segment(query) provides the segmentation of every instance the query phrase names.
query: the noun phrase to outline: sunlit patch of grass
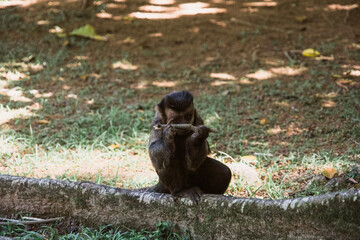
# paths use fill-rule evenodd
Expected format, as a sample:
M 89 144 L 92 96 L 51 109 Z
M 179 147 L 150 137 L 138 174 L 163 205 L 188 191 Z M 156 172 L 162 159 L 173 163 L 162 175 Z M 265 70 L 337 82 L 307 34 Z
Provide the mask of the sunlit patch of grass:
M 312 195 L 317 195 L 328 191 L 322 186 L 305 188 L 306 182 L 318 175 L 321 175 L 325 166 L 331 166 L 338 170 L 338 174 L 344 174 L 354 163 L 352 157 L 347 155 L 335 157 L 325 152 L 323 153 L 309 155 L 305 155 L 293 153 L 288 156 L 274 157 L 265 157 L 257 156 L 257 163 L 253 166 L 257 171 L 262 181 L 261 186 L 253 186 L 248 184 L 240 177 L 235 178 L 231 183 L 227 192 L 227 194 L 239 195 L 246 197 L 269 198 L 273 199 L 286 198 L 297 196 Z
M 0 173 L 40 178 L 48 178 L 72 180 L 74 181 L 85 180 L 117 187 L 135 188 L 152 184 L 156 181 L 157 177 L 152 167 L 147 152 L 144 148 L 126 148 L 126 146 L 121 146 L 117 149 L 111 149 L 108 145 L 101 148 L 96 148 L 89 146 L 83 146 L 79 145 L 74 148 L 67 148 L 60 145 L 46 149 L 41 145 L 36 144 L 33 146 L 32 141 L 28 142 L 13 137 L 1 138 L 2 146 L 0 154 Z

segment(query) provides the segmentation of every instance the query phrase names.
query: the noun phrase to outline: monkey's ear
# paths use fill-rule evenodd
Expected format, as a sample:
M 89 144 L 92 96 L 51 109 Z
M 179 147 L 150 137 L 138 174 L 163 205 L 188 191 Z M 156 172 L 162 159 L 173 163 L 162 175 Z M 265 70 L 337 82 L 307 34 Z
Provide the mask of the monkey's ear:
M 155 106 L 156 115 L 155 116 L 154 122 L 156 122 L 156 124 L 162 123 L 166 123 L 166 118 L 165 109 L 163 108 L 163 104 L 160 103 Z

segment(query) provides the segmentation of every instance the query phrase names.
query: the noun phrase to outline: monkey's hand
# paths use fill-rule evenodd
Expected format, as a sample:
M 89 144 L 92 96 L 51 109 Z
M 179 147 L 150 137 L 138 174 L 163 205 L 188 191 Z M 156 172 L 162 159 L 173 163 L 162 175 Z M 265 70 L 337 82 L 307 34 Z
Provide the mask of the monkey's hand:
M 165 125 L 167 126 L 162 129 L 163 133 L 163 138 L 166 143 L 169 144 L 173 145 L 174 143 L 174 138 L 176 134 L 176 129 L 172 127 L 170 126 L 172 125 Z
M 194 187 L 183 190 L 180 192 L 173 195 L 174 199 L 177 200 L 179 198 L 185 197 L 190 199 L 194 204 L 198 204 L 203 193 L 199 187 L 196 186 Z
M 192 138 L 194 142 L 200 142 L 205 140 L 209 135 L 209 133 L 211 130 L 210 128 L 204 125 L 200 125 L 195 128 L 194 132 L 191 137 Z

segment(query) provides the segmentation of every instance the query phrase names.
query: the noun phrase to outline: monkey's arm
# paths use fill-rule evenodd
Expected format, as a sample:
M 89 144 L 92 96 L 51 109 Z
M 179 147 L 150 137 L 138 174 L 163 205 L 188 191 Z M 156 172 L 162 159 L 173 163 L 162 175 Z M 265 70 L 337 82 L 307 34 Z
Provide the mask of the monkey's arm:
M 198 127 L 200 128 L 192 134 L 188 139 L 186 143 L 187 145 L 187 150 L 186 165 L 188 170 L 194 171 L 200 167 L 205 160 L 207 156 L 210 152 L 209 145 L 206 139 L 208 136 L 209 132 L 209 128 L 207 128 L 207 127 L 203 125 Z
M 213 130 L 205 126 L 203 120 L 195 109 L 195 117 L 193 125 L 195 126 L 193 134 L 188 138 L 186 143 L 187 145 L 187 150 L 186 165 L 188 170 L 194 171 L 200 167 L 205 160 L 210 151 L 209 145 L 206 139 L 209 135 L 209 132 L 213 131 Z
M 183 167 L 179 166 L 179 162 L 177 162 L 174 155 L 175 151 L 174 137 L 175 131 L 170 126 L 163 129 L 152 129 L 151 131 L 149 149 L 149 154 L 154 167 L 159 177 L 159 182 L 174 195 L 184 189 L 186 185 L 186 181 L 187 177 Z
M 170 138 L 174 136 L 170 136 L 169 135 L 167 139 L 164 133 L 163 135 L 163 129 L 158 129 L 152 128 L 150 135 L 149 148 L 149 152 L 150 158 L 156 170 L 156 171 L 164 169 L 170 165 L 170 161 L 173 157 L 173 155 L 175 151 L 175 146 L 173 142 L 172 143 Z

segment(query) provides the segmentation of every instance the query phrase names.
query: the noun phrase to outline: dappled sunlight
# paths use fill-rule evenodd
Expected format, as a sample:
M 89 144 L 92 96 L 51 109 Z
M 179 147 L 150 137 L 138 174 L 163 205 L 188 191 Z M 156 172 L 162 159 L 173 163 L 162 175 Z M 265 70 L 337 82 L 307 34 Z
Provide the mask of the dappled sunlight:
M 277 6 L 277 2 L 273 1 L 263 1 L 261 2 L 247 2 L 242 4 L 243 6 L 248 7 L 273 7 Z
M 42 93 L 41 94 L 39 90 L 33 89 L 34 90 L 30 90 L 29 93 L 32 93 L 30 94 L 34 95 L 35 98 L 48 98 L 54 96 L 54 93 L 52 92 Z
M 210 76 L 211 78 L 220 79 L 222 80 L 217 80 L 211 83 L 211 86 L 219 86 L 228 84 L 237 79 L 233 76 L 229 74 L 225 73 L 211 73 Z
M 210 76 L 212 78 L 216 78 L 226 80 L 233 80 L 237 79 L 232 75 L 227 73 L 211 73 Z
M 241 79 L 240 77 L 239 84 L 244 85 L 252 85 L 256 82 L 254 81 L 253 81 L 245 77 L 242 77 Z
M 347 64 L 340 66 L 345 69 L 345 68 L 349 69 L 353 69 L 360 70 L 360 65 L 345 65 Z
M 221 81 L 217 80 L 213 82 L 212 81 L 211 86 L 220 86 L 229 84 L 229 82 L 227 81 Z
M 284 134 L 289 137 L 290 137 L 302 134 L 303 132 L 307 130 L 308 129 L 303 128 L 299 128 L 296 123 L 290 123 L 289 126 L 285 127 L 286 128 L 281 128 L 281 127 L 277 125 L 273 128 L 268 129 L 266 132 L 271 135 L 275 135 Z
M 126 7 L 126 4 L 116 3 L 110 3 L 106 4 L 106 9 L 113 9 L 122 10 L 126 9 L 127 5 Z
M 176 1 L 174 0 L 149 0 L 149 3 L 155 5 L 171 5 L 175 4 Z
M 248 7 L 246 8 L 240 9 L 240 12 L 250 13 L 254 13 L 259 12 L 259 9 L 258 8 Z
M 219 79 L 220 80 L 216 80 L 211 83 L 211 86 L 219 86 L 233 84 L 248 85 L 252 85 L 256 82 L 246 77 L 242 77 L 239 79 L 232 75 L 227 73 L 212 73 L 211 72 L 210 77 L 215 79 Z
M 0 1 L 0 9 L 9 7 L 18 6 L 23 7 L 27 7 L 40 1 L 38 0 L 13 0 L 9 1 Z
M 102 13 L 98 13 L 97 12 L 96 17 L 104 19 L 109 19 L 113 18 L 113 15 L 109 13 L 105 12 L 100 12 Z
M 7 88 L 9 85 L 8 81 L 0 80 L 0 89 L 5 88 Z
M 308 69 L 304 67 L 300 68 L 286 67 L 274 67 L 267 70 L 265 70 L 261 69 L 254 73 L 250 73 L 246 75 L 246 77 L 251 78 L 253 78 L 259 80 L 264 80 L 272 78 L 278 75 L 282 75 L 291 76 L 300 75 L 305 71 Z
M 78 99 L 78 95 L 71 93 L 69 93 L 66 97 L 66 99 L 72 99 L 77 100 Z
M 152 85 L 159 87 L 162 87 L 171 88 L 176 86 L 177 85 L 176 81 L 154 81 L 153 80 Z
M 299 75 L 308 69 L 304 67 L 300 68 L 286 67 L 279 67 L 277 68 L 271 68 L 270 71 L 274 73 L 279 75 L 283 75 L 290 76 Z
M 25 107 L 17 109 L 13 109 L 1 107 L 1 104 L 0 106 L 0 125 L 1 125 L 10 121 L 17 118 L 26 118 L 33 115 L 30 108 L 29 107 Z
M 156 32 L 158 33 L 154 33 L 148 34 L 149 37 L 154 38 L 163 37 L 163 34 L 160 32 Z
M 48 6 L 52 7 L 56 7 L 61 5 L 60 1 L 49 1 L 48 4 Z
M 360 77 L 360 70 L 352 70 L 349 72 L 344 72 L 344 74 L 349 74 L 347 75 L 353 76 Z
M 235 4 L 235 1 L 229 0 L 212 0 L 211 2 L 216 4 L 220 4 L 233 5 Z
M 39 20 L 38 22 L 37 20 L 37 25 L 42 26 L 51 24 L 50 23 L 50 21 L 48 20 Z
M 149 12 L 173 12 L 177 10 L 179 8 L 175 7 L 169 7 L 159 6 L 149 5 L 145 5 L 140 7 L 139 8 L 140 11 Z
M 20 89 L 16 87 L 15 88 L 7 89 L 6 88 L 0 89 L 0 94 L 9 97 L 9 98 L 11 101 L 26 102 L 31 102 L 31 99 L 27 97 L 25 97 L 22 90 L 18 90 Z
M 134 12 L 128 15 L 131 17 L 142 19 L 173 19 L 178 18 L 182 16 L 186 16 L 202 14 L 212 14 L 225 13 L 227 10 L 223 8 L 209 8 L 210 4 L 202 2 L 196 2 L 194 3 L 189 3 L 179 4 L 178 6 L 174 7 L 147 5 L 139 7 L 139 10 L 144 12 Z
M 148 184 L 156 180 L 157 176 L 145 151 L 123 150 L 115 150 L 111 151 L 95 149 L 71 149 L 50 151 L 46 151 L 38 147 L 35 149 L 27 149 L 20 152 L 15 143 L 1 137 L 0 142 L 1 146 L 8 146 L 8 148 L 0 147 L 1 153 L 14 154 L 21 154 L 22 157 L 18 159 L 16 163 L 7 160 L 0 165 L 0 172 L 13 175 L 23 175 L 25 172 L 28 177 L 61 179 L 82 180 L 88 180 L 96 182 L 108 184 L 110 183 L 116 186 L 122 187 L 123 182 L 127 182 L 131 181 L 133 185 Z
M 125 60 L 121 61 L 118 61 L 112 64 L 113 69 L 117 69 L 130 70 L 137 70 L 138 68 L 138 66 L 134 65 L 129 62 Z
M 330 11 L 345 10 L 347 11 L 352 10 L 359 7 L 359 4 L 344 5 L 340 4 L 329 4 L 328 6 L 323 9 L 326 11 Z
M 7 71 L 9 72 L 4 73 L 6 72 L 0 73 L 0 75 L 1 77 L 9 81 L 18 81 L 23 79 L 27 76 L 25 74 L 17 71 Z
M 251 78 L 253 78 L 259 80 L 263 80 L 268 79 L 273 77 L 274 75 L 271 71 L 263 70 L 261 69 L 254 73 L 250 73 L 246 75 L 246 77 Z
M 134 83 L 130 85 L 130 87 L 138 90 L 146 89 L 148 87 L 148 83 L 145 81 L 139 81 L 141 82 Z

